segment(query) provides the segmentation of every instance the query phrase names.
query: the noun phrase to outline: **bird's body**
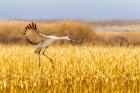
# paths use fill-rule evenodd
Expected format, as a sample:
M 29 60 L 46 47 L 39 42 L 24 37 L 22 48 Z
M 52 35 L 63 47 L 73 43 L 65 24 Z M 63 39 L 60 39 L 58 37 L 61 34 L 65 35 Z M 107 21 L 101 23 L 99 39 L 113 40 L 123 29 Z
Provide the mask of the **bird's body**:
M 47 48 L 56 41 L 59 40 L 71 40 L 67 37 L 69 36 L 60 37 L 54 36 L 48 36 L 40 34 L 41 35 L 45 37 L 46 39 L 38 44 L 36 51 L 42 50 L 46 48 Z
M 36 52 L 39 56 L 39 66 L 40 64 L 40 54 L 43 53 L 43 55 L 50 59 L 51 63 L 52 61 L 52 59 L 46 55 L 45 56 L 45 52 L 46 48 L 47 48 L 56 41 L 59 40 L 68 40 L 69 42 L 70 38 L 67 36 L 60 37 L 49 35 L 51 36 L 43 35 L 45 34 L 40 34 L 35 23 L 34 23 L 27 25 L 25 28 L 25 33 L 24 34 L 26 38 L 29 43 L 37 45 L 37 47 L 35 51 L 35 54 Z
M 42 41 L 43 45 L 50 45 L 56 41 L 59 40 L 70 40 L 68 36 L 61 37 L 53 36 L 48 36 L 41 34 L 39 34 L 45 37 L 46 39 L 44 41 L 43 43 Z

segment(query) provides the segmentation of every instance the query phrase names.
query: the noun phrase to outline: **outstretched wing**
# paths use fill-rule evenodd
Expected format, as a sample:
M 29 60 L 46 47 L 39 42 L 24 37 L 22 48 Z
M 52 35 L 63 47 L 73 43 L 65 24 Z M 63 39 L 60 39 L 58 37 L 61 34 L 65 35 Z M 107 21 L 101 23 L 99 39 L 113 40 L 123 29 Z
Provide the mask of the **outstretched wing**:
M 29 24 L 25 27 L 25 31 L 24 34 L 29 43 L 33 44 L 37 44 L 45 40 L 45 37 L 39 34 L 39 32 L 37 28 L 36 23 L 31 22 L 33 23 Z

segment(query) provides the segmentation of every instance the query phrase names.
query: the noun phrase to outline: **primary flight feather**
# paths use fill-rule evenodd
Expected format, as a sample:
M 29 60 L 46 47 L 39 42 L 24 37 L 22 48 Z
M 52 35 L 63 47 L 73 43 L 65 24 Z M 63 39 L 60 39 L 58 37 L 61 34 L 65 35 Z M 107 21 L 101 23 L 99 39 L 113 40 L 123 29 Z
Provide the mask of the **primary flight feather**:
M 32 23 L 26 26 L 25 29 L 25 33 L 24 34 L 26 38 L 29 42 L 29 43 L 33 44 L 37 44 L 45 40 L 46 38 L 44 36 L 40 35 L 38 30 L 36 24 L 32 22 Z

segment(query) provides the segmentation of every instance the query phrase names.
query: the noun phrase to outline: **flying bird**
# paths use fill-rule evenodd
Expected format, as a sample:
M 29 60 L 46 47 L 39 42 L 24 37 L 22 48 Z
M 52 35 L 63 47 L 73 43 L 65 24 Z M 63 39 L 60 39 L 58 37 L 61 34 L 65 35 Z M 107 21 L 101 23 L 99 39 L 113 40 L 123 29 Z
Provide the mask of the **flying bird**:
M 28 42 L 32 44 L 37 45 L 37 47 L 35 51 L 36 54 L 38 54 L 39 64 L 39 68 L 41 64 L 40 61 L 40 55 L 42 54 L 46 57 L 52 62 L 54 61 L 50 58 L 50 57 L 45 54 L 45 50 L 52 44 L 56 41 L 59 40 L 65 40 L 70 41 L 71 39 L 71 41 L 73 40 L 68 37 L 70 36 L 65 36 L 61 37 L 53 36 L 52 35 L 48 36 L 43 34 L 40 34 L 38 29 L 36 23 L 31 22 L 33 23 L 29 24 L 25 27 L 25 31 L 24 34 Z

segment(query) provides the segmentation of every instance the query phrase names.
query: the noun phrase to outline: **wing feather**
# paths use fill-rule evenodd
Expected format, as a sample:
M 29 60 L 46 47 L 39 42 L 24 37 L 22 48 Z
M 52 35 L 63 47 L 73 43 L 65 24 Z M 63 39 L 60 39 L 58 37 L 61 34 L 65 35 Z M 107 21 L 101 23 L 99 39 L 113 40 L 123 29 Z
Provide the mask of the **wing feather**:
M 45 40 L 46 38 L 44 36 L 40 35 L 36 25 L 36 23 L 31 22 L 33 23 L 29 24 L 25 27 L 25 31 L 24 34 L 28 42 L 32 44 L 37 44 Z

